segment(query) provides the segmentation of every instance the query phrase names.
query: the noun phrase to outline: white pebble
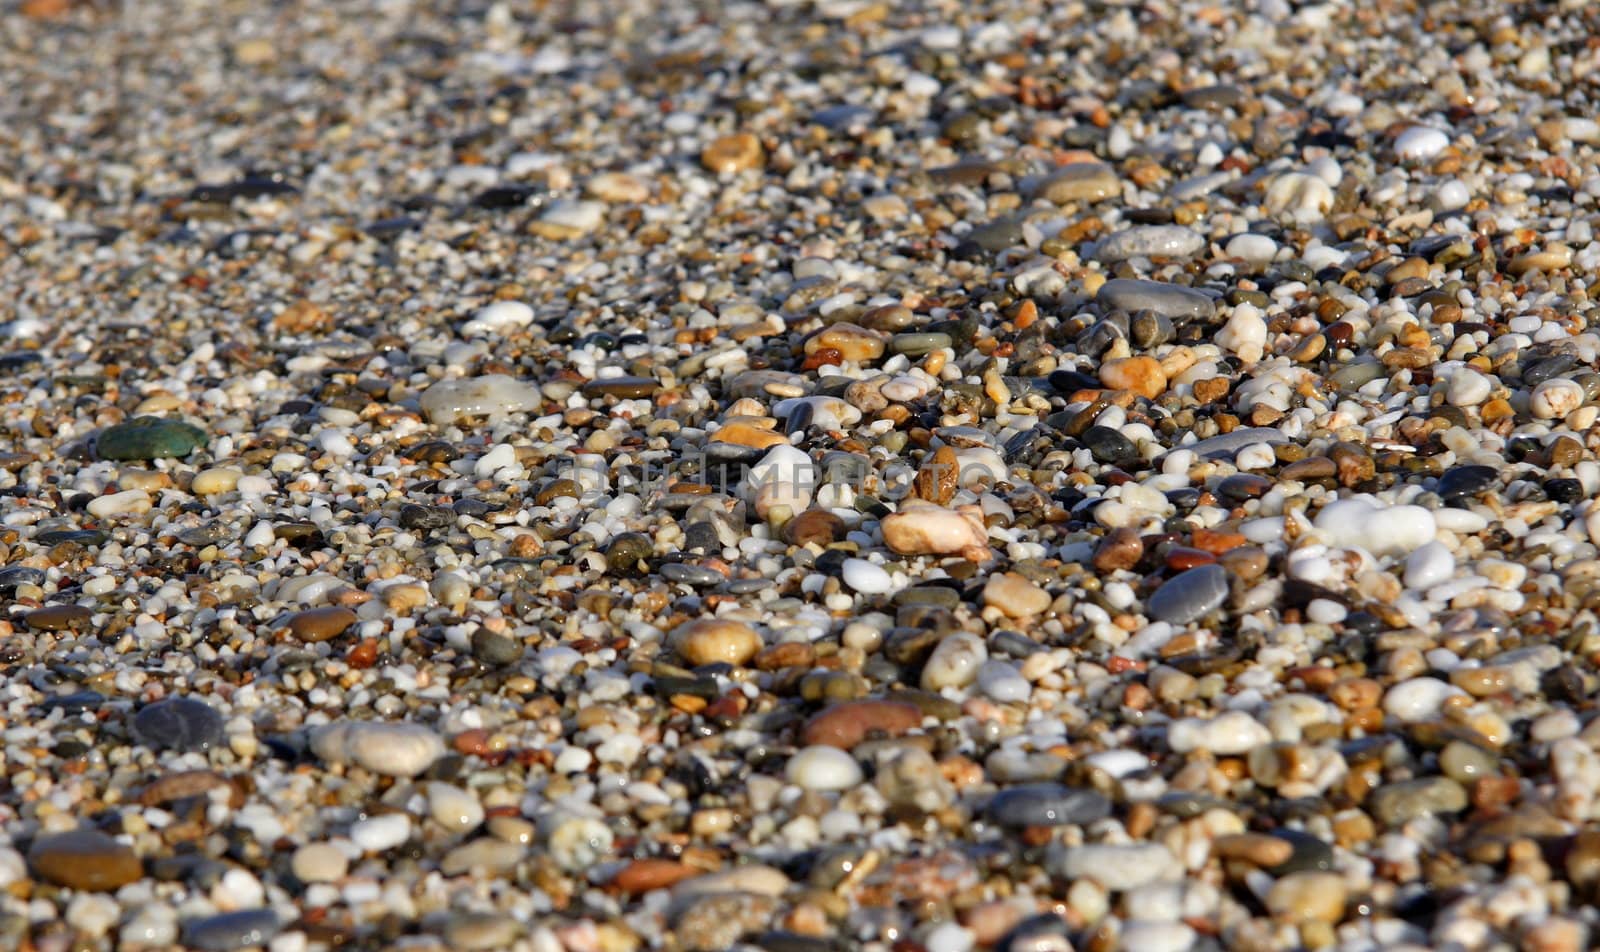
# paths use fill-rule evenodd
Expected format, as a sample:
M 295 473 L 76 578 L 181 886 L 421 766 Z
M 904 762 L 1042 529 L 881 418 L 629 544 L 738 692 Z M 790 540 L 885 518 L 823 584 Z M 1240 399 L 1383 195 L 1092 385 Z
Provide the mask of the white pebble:
M 411 821 L 408 815 L 398 813 L 369 817 L 352 824 L 349 834 L 351 841 L 366 852 L 382 852 L 404 843 L 411 833 Z
M 964 688 L 976 679 L 979 669 L 987 659 L 987 649 L 983 641 L 975 635 L 963 632 L 949 635 L 938 644 L 924 666 L 920 685 L 926 690 L 937 691 L 945 687 Z
M 497 301 L 479 310 L 461 329 L 463 336 L 476 336 L 501 332 L 507 329 L 525 327 L 533 321 L 535 313 L 529 305 L 516 301 Z
M 1195 750 L 1205 750 L 1218 754 L 1229 755 L 1243 753 L 1255 747 L 1271 742 L 1272 736 L 1269 730 L 1247 713 L 1240 711 L 1229 711 L 1211 719 L 1181 718 L 1168 726 L 1168 744 L 1175 752 L 1184 753 Z
M 1407 680 L 1390 688 L 1384 696 L 1383 705 L 1384 711 L 1402 722 L 1411 723 L 1428 720 L 1437 716 L 1446 699 L 1465 693 L 1452 685 L 1434 678 L 1420 677 Z
M 1531 394 L 1529 406 L 1532 415 L 1537 419 L 1559 419 L 1581 406 L 1584 401 L 1584 392 L 1582 386 L 1573 380 L 1565 378 L 1554 378 L 1543 382 L 1536 386 Z
M 824 745 L 814 745 L 800 750 L 789 759 L 784 773 L 788 780 L 804 789 L 816 791 L 838 791 L 853 788 L 863 780 L 863 770 L 851 754 L 838 748 Z
M 860 593 L 869 595 L 886 593 L 892 588 L 892 579 L 888 572 L 880 566 L 864 559 L 855 558 L 844 560 L 841 571 L 842 578 L 846 585 Z
M 1450 578 L 1455 568 L 1455 560 L 1450 551 L 1440 542 L 1432 541 L 1418 548 L 1409 555 L 1405 562 L 1404 580 L 1407 587 L 1416 590 L 1427 589 Z
M 1414 126 L 1397 136 L 1394 145 L 1394 151 L 1398 158 L 1409 161 L 1424 160 L 1434 157 L 1445 149 L 1449 144 L 1449 138 L 1444 131 L 1425 126 Z

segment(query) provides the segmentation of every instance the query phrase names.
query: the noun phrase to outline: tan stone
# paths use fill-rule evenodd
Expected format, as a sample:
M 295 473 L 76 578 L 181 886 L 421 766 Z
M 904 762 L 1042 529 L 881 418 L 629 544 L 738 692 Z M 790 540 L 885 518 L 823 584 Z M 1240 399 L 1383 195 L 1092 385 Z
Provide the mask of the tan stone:
M 723 425 L 711 438 L 711 442 L 728 443 L 758 449 L 765 449 L 790 442 L 784 436 L 770 429 L 765 429 L 750 421 L 739 421 Z
M 881 357 L 885 349 L 885 339 L 875 332 L 848 322 L 840 322 L 831 325 L 807 339 L 804 346 L 806 355 L 812 355 L 823 349 L 836 349 L 845 360 L 860 363 L 872 361 Z
M 337 606 L 328 606 L 301 611 L 288 619 L 287 630 L 290 635 L 299 640 L 307 642 L 321 642 L 330 640 L 341 634 L 357 621 L 357 614 L 349 608 Z
M 671 641 L 674 649 L 682 659 L 692 666 L 720 663 L 725 663 L 737 666 L 745 664 L 762 649 L 761 637 L 748 625 L 732 619 L 702 618 L 681 625 L 673 631 Z
M 1010 619 L 1022 618 L 1041 614 L 1048 609 L 1053 600 L 1048 592 L 1019 574 L 1009 572 L 991 575 L 984 589 L 983 596 L 985 604 L 997 608 Z
M 952 510 L 917 500 L 911 500 L 903 504 L 900 511 L 884 518 L 879 524 L 885 541 L 892 551 L 904 555 L 934 555 L 957 554 L 974 561 L 980 561 L 990 556 L 985 524 L 979 506 L 965 506 Z
M 1104 385 L 1114 390 L 1127 390 L 1150 399 L 1160 396 L 1167 389 L 1167 378 L 1159 362 L 1152 357 L 1144 355 L 1110 360 L 1101 366 L 1099 377 Z
M 707 170 L 717 174 L 740 172 L 762 166 L 765 161 L 765 151 L 757 137 L 748 131 L 721 136 L 705 147 L 700 156 L 701 163 Z

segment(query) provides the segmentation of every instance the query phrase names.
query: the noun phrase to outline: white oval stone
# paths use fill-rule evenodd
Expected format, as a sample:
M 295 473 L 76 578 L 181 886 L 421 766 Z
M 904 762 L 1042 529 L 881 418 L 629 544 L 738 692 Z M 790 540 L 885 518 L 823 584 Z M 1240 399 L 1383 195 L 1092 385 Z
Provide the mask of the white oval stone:
M 1174 752 L 1185 753 L 1195 750 L 1206 750 L 1216 754 L 1230 755 L 1242 753 L 1271 742 L 1272 736 L 1267 727 L 1243 711 L 1229 711 L 1210 719 L 1184 718 L 1173 722 L 1168 728 L 1168 744 Z
M 1407 587 L 1413 589 L 1425 589 L 1451 578 L 1455 568 L 1455 561 L 1451 552 L 1441 542 L 1433 541 L 1418 548 L 1406 558 L 1404 580 Z
M 485 811 L 477 798 L 467 791 L 447 783 L 435 782 L 427 785 L 428 804 L 430 815 L 445 828 L 453 832 L 467 832 L 479 826 L 484 821 Z
M 445 753 L 444 741 L 433 730 L 416 723 L 338 722 L 318 729 L 312 736 L 311 749 L 320 759 L 339 764 L 355 764 L 375 773 L 400 777 L 413 777 L 423 772 Z
M 945 687 L 963 688 L 973 683 L 981 666 L 988 658 L 987 649 L 983 641 L 975 635 L 965 632 L 948 635 L 937 645 L 924 667 L 920 685 L 926 690 L 937 691 Z
M 1394 147 L 1397 157 L 1403 160 L 1424 160 L 1434 157 L 1449 145 L 1449 137 L 1445 132 L 1431 127 L 1423 126 L 1413 126 L 1400 134 L 1395 140 Z
M 535 313 L 529 305 L 516 301 L 496 301 L 479 310 L 462 328 L 462 333 L 468 337 L 528 326 L 533 321 Z
M 1384 696 L 1383 705 L 1385 712 L 1403 722 L 1416 722 L 1428 720 L 1437 716 L 1444 702 L 1451 697 L 1465 694 L 1459 688 L 1435 678 L 1419 677 L 1402 682 L 1390 688 Z
M 411 819 L 405 814 L 395 813 L 376 816 L 360 820 L 352 824 L 349 834 L 351 840 L 365 852 L 382 852 L 400 845 L 411 835 Z
M 841 568 L 842 580 L 852 589 L 863 594 L 882 594 L 891 590 L 892 579 L 888 572 L 880 566 L 864 559 L 846 559 Z
M 863 780 L 863 772 L 858 762 L 847 752 L 838 748 L 824 745 L 816 745 L 804 748 L 791 757 L 786 767 L 785 775 L 789 781 L 807 790 L 820 791 L 837 791 L 853 788 Z

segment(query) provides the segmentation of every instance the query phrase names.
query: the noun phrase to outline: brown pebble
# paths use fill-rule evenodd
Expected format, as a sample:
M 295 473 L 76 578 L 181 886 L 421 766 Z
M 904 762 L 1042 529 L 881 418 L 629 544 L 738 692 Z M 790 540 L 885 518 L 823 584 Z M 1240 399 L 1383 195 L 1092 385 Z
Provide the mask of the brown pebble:
M 142 863 L 131 849 L 106 834 L 91 830 L 77 830 L 69 832 L 42 836 L 36 839 L 29 851 L 28 862 L 35 876 L 57 886 L 88 891 L 111 891 L 143 878 Z
M 755 669 L 763 671 L 773 671 L 791 667 L 810 667 L 816 660 L 816 650 L 809 642 L 784 642 L 764 649 L 757 654 L 753 662 Z
M 722 136 L 712 142 L 701 152 L 700 161 L 707 170 L 717 174 L 739 172 L 759 167 L 765 163 L 765 152 L 758 138 L 750 132 L 740 132 Z
M 658 889 L 669 888 L 684 880 L 700 875 L 705 872 L 677 861 L 663 858 L 645 858 L 632 861 L 615 875 L 610 884 L 625 893 L 635 895 Z
M 912 489 L 917 497 L 942 506 L 948 504 L 958 490 L 960 464 L 954 450 L 948 446 L 941 446 L 924 460 L 913 481 Z
M 1212 841 L 1212 854 L 1224 859 L 1240 860 L 1262 867 L 1275 867 L 1288 861 L 1293 856 L 1293 845 L 1289 840 L 1260 833 L 1242 833 L 1221 836 Z
M 306 610 L 296 614 L 289 619 L 287 630 L 291 636 L 301 641 L 314 643 L 328 641 L 343 633 L 357 621 L 357 614 L 347 607 L 329 606 Z
M 847 702 L 833 706 L 812 717 L 803 729 L 803 742 L 808 745 L 820 744 L 850 750 L 871 734 L 882 734 L 891 737 L 898 737 L 922 724 L 922 713 L 911 703 L 873 699 Z
M 1094 567 L 1101 572 L 1109 572 L 1119 570 L 1129 570 L 1138 564 L 1144 553 L 1144 544 L 1137 530 L 1131 527 L 1122 527 L 1109 532 L 1098 544 L 1092 559 Z
M 683 624 L 673 631 L 671 640 L 679 656 L 692 666 L 716 663 L 725 663 L 737 666 L 748 662 L 762 647 L 761 638 L 749 625 L 732 619 L 720 618 L 701 618 Z
M 813 543 L 825 547 L 843 537 L 846 529 L 843 519 L 826 509 L 807 509 L 784 525 L 783 534 L 788 544 L 801 546 Z
M 92 616 L 91 610 L 83 606 L 65 604 L 48 606 L 31 611 L 24 616 L 24 623 L 31 629 L 41 631 L 59 631 L 78 628 L 87 623 Z
M 1307 482 L 1334 477 L 1338 472 L 1338 466 L 1333 460 L 1326 457 L 1316 456 L 1303 459 L 1285 466 L 1279 473 L 1280 480 Z

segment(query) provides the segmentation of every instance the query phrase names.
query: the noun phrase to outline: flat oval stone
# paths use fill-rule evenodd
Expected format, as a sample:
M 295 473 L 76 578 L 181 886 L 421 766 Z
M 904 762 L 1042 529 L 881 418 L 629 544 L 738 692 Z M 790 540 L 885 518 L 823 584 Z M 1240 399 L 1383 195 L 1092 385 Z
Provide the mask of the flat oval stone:
M 230 952 L 234 950 L 266 945 L 283 926 L 273 909 L 248 909 L 192 920 L 184 924 L 183 944 L 203 952 Z
M 154 703 L 140 710 L 133 719 L 132 730 L 134 737 L 142 744 L 156 750 L 205 751 L 219 744 L 223 738 L 223 718 L 209 705 L 191 697 L 174 697 Z
M 582 396 L 589 399 L 608 396 L 612 396 L 623 399 L 636 399 L 650 396 L 662 388 L 659 382 L 652 378 L 629 376 L 596 379 L 584 384 L 581 389 Z
M 1010 788 L 995 795 L 988 804 L 986 814 L 993 823 L 1009 827 L 1056 826 L 1091 823 L 1111 815 L 1111 802 L 1095 790 L 1070 788 L 1056 783 L 1039 783 Z
M 1142 225 L 1126 229 L 1111 235 L 1100 242 L 1093 257 L 1104 263 L 1114 263 L 1140 257 L 1184 258 L 1192 256 L 1206 247 L 1206 239 L 1192 229 L 1176 225 Z
M 1418 817 L 1443 813 L 1454 813 L 1465 809 L 1469 804 L 1467 792 L 1459 783 L 1446 777 L 1430 777 L 1387 784 L 1374 791 L 1366 802 L 1372 815 L 1387 825 L 1399 825 Z
M 1246 447 L 1262 443 L 1284 443 L 1289 442 L 1281 431 L 1271 427 L 1252 427 L 1238 429 L 1177 448 L 1190 450 L 1200 457 L 1207 459 L 1230 458 Z
M 358 620 L 354 610 L 341 606 L 326 606 L 306 610 L 291 616 L 287 624 L 287 632 L 293 637 L 301 641 L 314 643 L 331 640 L 350 628 Z
M 67 604 L 46 606 L 27 613 L 23 619 L 28 628 L 38 631 L 58 631 L 77 628 L 88 622 L 92 615 L 91 609 L 77 605 Z
M 142 864 L 132 850 L 104 833 L 92 830 L 77 830 L 69 832 L 40 836 L 33 842 L 28 855 L 28 863 L 36 877 L 65 888 L 94 891 L 111 891 L 138 880 L 143 876 Z
M 1186 624 L 1202 617 L 1220 606 L 1228 595 L 1228 572 L 1220 565 L 1213 563 L 1199 566 L 1181 573 L 1165 582 L 1147 601 L 1147 612 L 1153 619 L 1174 624 Z
M 1136 279 L 1118 278 L 1106 282 L 1097 293 L 1096 302 L 1103 311 L 1122 310 L 1130 312 L 1147 309 L 1177 321 L 1195 318 L 1208 318 L 1215 314 L 1215 303 L 1209 295 L 1195 289 L 1159 282 Z
M 180 458 L 186 456 L 205 442 L 206 433 L 197 427 L 182 421 L 146 416 L 107 428 L 100 434 L 96 443 L 96 451 L 103 460 L 151 460 L 161 458 Z
M 1460 500 L 1488 489 L 1499 481 L 1499 471 L 1488 465 L 1472 464 L 1452 467 L 1444 472 L 1439 479 L 1435 490 L 1441 498 L 1447 501 Z

